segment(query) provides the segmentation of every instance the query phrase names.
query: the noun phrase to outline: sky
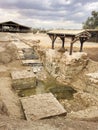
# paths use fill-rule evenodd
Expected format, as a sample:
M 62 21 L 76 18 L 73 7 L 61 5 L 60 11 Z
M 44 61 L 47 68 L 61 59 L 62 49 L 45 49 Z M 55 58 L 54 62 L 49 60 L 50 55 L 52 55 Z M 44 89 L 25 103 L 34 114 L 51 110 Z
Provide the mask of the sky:
M 11 21 L 17 22 L 20 24 L 28 26 L 33 28 L 37 28 L 54 29 L 56 28 L 61 29 L 81 29 L 83 24 L 81 23 L 85 22 L 88 17 L 91 16 L 91 13 L 93 10 L 98 11 L 98 0 L 0 0 L 0 22 Z

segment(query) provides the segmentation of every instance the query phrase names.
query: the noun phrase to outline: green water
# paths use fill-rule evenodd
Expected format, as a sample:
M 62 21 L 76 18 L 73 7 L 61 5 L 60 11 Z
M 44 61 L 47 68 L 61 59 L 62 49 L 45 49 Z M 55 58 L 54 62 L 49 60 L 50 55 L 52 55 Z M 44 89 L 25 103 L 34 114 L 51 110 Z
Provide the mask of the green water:
M 18 93 L 20 97 L 21 95 L 21 97 L 24 96 L 28 96 L 33 95 L 46 93 L 50 92 L 54 94 L 54 96 L 58 99 L 69 99 L 69 100 L 73 98 L 73 94 L 76 92 L 73 88 L 69 86 L 65 86 L 58 83 L 54 80 L 51 78 L 46 82 L 38 81 L 37 84 L 37 86 L 33 88 L 29 89 L 27 89 L 23 90 Z

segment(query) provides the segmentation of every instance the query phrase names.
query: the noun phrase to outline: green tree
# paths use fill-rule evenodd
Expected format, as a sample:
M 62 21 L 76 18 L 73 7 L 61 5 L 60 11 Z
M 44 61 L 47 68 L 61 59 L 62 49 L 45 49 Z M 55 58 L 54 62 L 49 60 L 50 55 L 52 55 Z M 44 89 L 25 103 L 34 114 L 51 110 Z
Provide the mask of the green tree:
M 92 11 L 91 13 L 91 17 L 86 18 L 88 19 L 83 23 L 83 28 L 86 29 L 98 29 L 98 12 L 96 11 Z

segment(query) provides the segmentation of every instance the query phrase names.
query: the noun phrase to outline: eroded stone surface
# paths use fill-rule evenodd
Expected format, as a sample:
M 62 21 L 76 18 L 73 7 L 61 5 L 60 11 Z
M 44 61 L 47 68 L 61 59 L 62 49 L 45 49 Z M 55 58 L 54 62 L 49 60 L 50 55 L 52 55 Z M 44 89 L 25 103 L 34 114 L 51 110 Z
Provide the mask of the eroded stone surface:
M 20 102 L 16 94 L 12 91 L 11 84 L 11 79 L 7 77 L 6 78 L 2 77 L 4 78 L 0 78 L 0 96 L 3 103 L 4 104 L 0 103 L 0 107 L 1 107 L 3 112 L 7 115 L 14 118 L 23 118 Z
M 15 71 L 11 72 L 11 76 L 13 80 L 24 79 L 28 78 L 35 77 L 32 71 L 30 70 L 23 70 L 19 71 Z
M 42 63 L 38 60 L 22 60 L 23 65 L 27 65 L 26 66 L 28 65 L 37 66 L 42 66 Z
M 74 100 L 70 100 L 64 99 L 66 100 L 59 100 L 60 102 L 64 107 L 69 114 L 71 111 L 77 112 L 81 110 L 84 110 L 88 108 L 93 106 L 97 106 L 98 108 L 98 101 L 97 97 L 89 93 L 83 92 L 78 92 L 74 94 L 73 99 Z
M 98 119 L 98 107 L 94 106 L 93 106 L 91 107 L 90 107 L 84 110 L 81 110 L 77 112 L 72 112 L 68 114 L 68 117 L 72 119 L 85 120 L 93 121 L 97 121 Z
M 11 72 L 11 76 L 13 81 L 13 84 L 12 84 L 15 89 L 22 89 L 31 88 L 35 86 L 36 84 L 36 78 L 32 70 L 23 70 L 19 71 L 15 71 Z
M 28 121 L 29 120 L 37 120 L 43 118 L 45 118 L 58 115 L 65 114 L 66 116 L 66 111 L 62 106 L 51 93 L 46 93 L 44 94 L 40 94 L 29 97 L 22 98 L 21 100 L 25 115 Z
M 95 73 L 90 73 L 86 74 L 86 81 L 85 79 L 86 86 L 86 90 L 91 93 L 92 93 L 97 96 L 98 96 L 98 72 L 93 72 Z
M 88 63 L 88 57 L 86 53 L 82 52 L 83 53 L 77 52 L 73 53 L 73 55 L 69 55 L 69 53 L 68 52 L 62 53 L 59 52 L 55 50 L 50 49 L 48 50 L 47 50 L 44 56 L 43 61 L 44 64 L 46 69 L 53 77 L 57 79 L 57 81 L 58 81 L 64 84 L 69 84 L 73 85 L 71 84 L 75 79 L 76 78 L 77 78 L 76 80 L 78 80 L 77 76 L 78 75 L 85 69 Z

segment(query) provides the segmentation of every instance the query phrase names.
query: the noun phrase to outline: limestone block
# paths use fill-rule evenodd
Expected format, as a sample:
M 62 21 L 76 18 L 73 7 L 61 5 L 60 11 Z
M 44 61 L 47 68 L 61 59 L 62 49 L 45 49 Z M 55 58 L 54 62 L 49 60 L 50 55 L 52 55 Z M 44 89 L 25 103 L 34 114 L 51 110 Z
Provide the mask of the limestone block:
M 59 80 L 60 81 L 64 83 L 64 85 L 66 81 L 68 83 L 72 82 L 72 81 L 76 75 L 77 75 L 86 68 L 87 65 L 89 60 L 88 59 L 87 53 L 83 52 L 75 52 L 71 55 L 69 55 L 69 52 L 61 53 L 55 50 L 49 49 L 50 50 L 46 50 L 46 54 L 44 62 L 45 67 L 48 72 L 55 78 L 57 77 Z
M 66 115 L 66 111 L 63 107 L 57 100 L 53 95 L 54 94 L 49 93 L 45 93 L 43 94 L 33 95 L 33 96 L 22 98 L 21 100 L 25 115 L 27 120 L 36 120 L 49 117 L 59 115 L 64 115 L 62 114 Z
M 22 70 L 20 71 L 15 71 L 11 72 L 12 82 L 13 80 L 12 86 L 17 90 L 26 89 L 27 88 L 31 88 L 36 86 L 36 78 L 33 72 L 34 71 L 28 70 Z
M 85 79 L 86 87 L 86 91 L 87 91 L 94 94 L 98 96 L 98 72 L 93 72 L 95 73 L 90 73 L 86 74 L 86 81 Z
M 22 60 L 23 65 L 28 66 L 28 65 L 35 66 L 42 66 L 43 64 L 38 60 Z

